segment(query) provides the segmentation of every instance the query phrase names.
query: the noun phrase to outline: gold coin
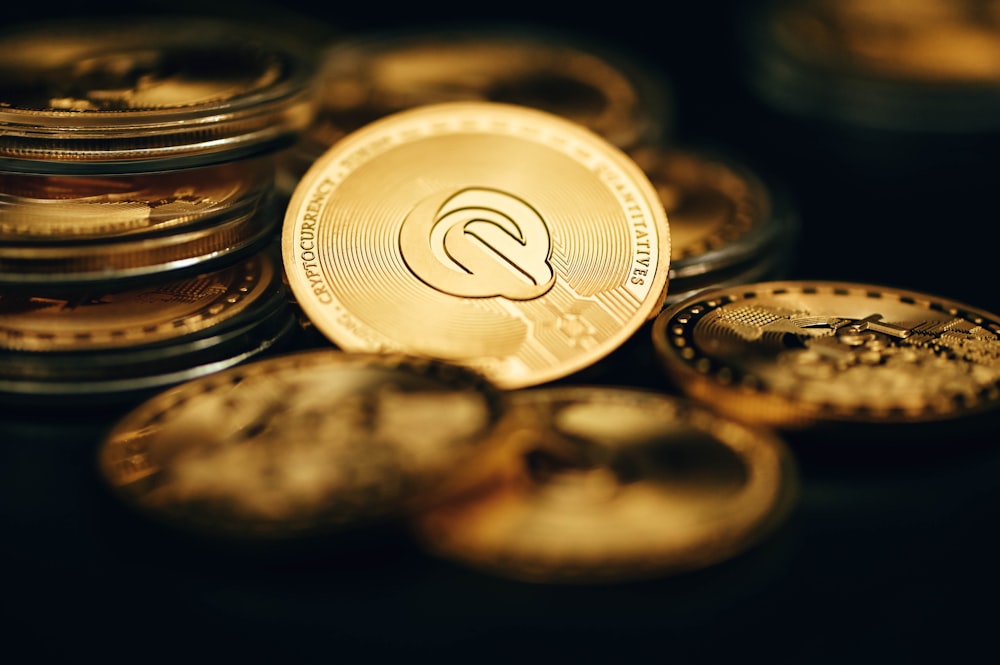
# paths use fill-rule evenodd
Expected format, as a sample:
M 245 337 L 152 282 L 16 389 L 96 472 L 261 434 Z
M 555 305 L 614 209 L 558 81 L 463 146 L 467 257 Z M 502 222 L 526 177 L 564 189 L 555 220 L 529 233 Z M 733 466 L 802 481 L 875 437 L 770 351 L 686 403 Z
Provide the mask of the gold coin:
M 273 240 L 281 221 L 277 197 L 269 187 L 249 194 L 237 204 L 202 211 L 204 215 L 188 210 L 194 217 L 186 221 L 168 218 L 162 225 L 150 218 L 147 204 L 142 204 L 119 215 L 100 216 L 86 204 L 71 207 L 86 209 L 88 214 L 65 218 L 55 212 L 38 215 L 18 213 L 12 221 L 16 238 L 0 245 L 0 287 L 35 295 L 47 293 L 57 296 L 69 290 L 116 289 L 143 282 L 176 279 L 183 275 L 206 271 L 237 261 L 261 249 Z M 29 238 L 19 231 L 25 221 L 41 223 L 33 229 L 39 233 Z M 61 232 L 66 234 L 53 237 L 47 232 Z
M 862 76 L 928 83 L 1000 83 L 1000 3 L 995 0 L 958 1 L 947 0 L 812 0 L 784 6 L 772 16 L 773 29 L 784 45 L 805 60 L 821 66 Z
M 307 317 L 336 345 L 348 351 L 399 351 L 451 361 L 478 369 L 503 388 L 518 388 L 559 378 L 588 366 L 617 348 L 662 307 L 669 266 L 669 230 L 664 209 L 647 177 L 630 158 L 596 134 L 564 118 L 537 109 L 490 102 L 452 102 L 403 111 L 374 122 L 338 142 L 313 165 L 293 194 L 283 223 L 282 249 L 290 286 Z
M 192 169 L 154 173 L 99 176 L 75 175 L 43 175 L 16 173 L 0 173 L 0 242 L 30 242 L 38 244 L 49 242 L 88 241 L 177 230 L 225 214 L 234 214 L 240 207 L 255 206 L 273 184 L 274 172 L 273 161 L 267 158 L 255 158 Z
M 466 26 L 462 28 L 401 31 L 371 34 L 333 42 L 321 58 L 318 87 L 320 97 L 316 120 L 302 141 L 300 159 L 308 163 L 348 133 L 379 117 L 417 106 L 452 101 L 489 101 L 528 106 L 560 115 L 589 128 L 621 148 L 663 139 L 668 132 L 672 112 L 668 82 L 648 67 L 625 54 L 557 32 L 520 29 L 516 31 L 484 26 Z
M 285 146 L 310 124 L 315 111 L 313 97 L 314 53 L 288 37 L 249 22 L 213 20 L 206 17 L 176 16 L 102 20 L 39 22 L 0 34 L 0 165 L 6 171 L 34 173 L 120 173 L 177 168 L 228 160 Z
M 121 501 L 154 521 L 189 532 L 237 540 L 284 539 L 366 524 L 399 516 L 418 506 L 427 506 L 456 490 L 484 481 L 502 459 L 503 440 L 494 437 L 505 414 L 503 394 L 474 371 L 440 362 L 394 354 L 349 354 L 328 348 L 280 355 L 209 375 L 157 394 L 117 421 L 101 444 L 97 455 L 102 479 Z
M 281 273 L 275 248 L 271 248 L 221 269 L 177 280 L 163 281 L 130 289 L 81 292 L 61 297 L 4 292 L 0 297 L 0 389 L 4 401 L 77 404 L 138 399 L 149 392 L 231 366 L 278 347 L 294 333 L 297 321 Z
M 899 132 L 941 132 L 951 136 L 997 129 L 996 97 L 1000 78 L 1000 3 L 996 0 L 815 0 L 797 1 L 779 0 L 760 4 L 745 23 L 750 82 L 765 102 L 783 111 L 815 119 L 831 120 L 845 125 Z
M 833 423 L 910 423 L 951 422 L 974 414 L 994 412 L 1000 404 L 1000 321 L 997 316 L 948 299 L 922 293 L 876 285 L 821 281 L 774 281 L 709 290 L 665 308 L 652 325 L 652 342 L 661 365 L 681 391 L 723 413 L 743 421 L 790 429 Z
M 242 314 L 261 300 L 272 298 L 283 286 L 274 258 L 267 252 L 218 270 L 179 280 L 157 282 L 129 289 L 77 293 L 65 298 L 0 292 L 0 348 L 27 351 L 92 351 L 169 342 L 220 324 L 228 319 Z
M 783 442 L 768 430 L 752 428 L 724 418 L 692 402 L 658 392 L 626 388 L 577 386 L 514 391 L 510 406 L 522 428 L 517 433 L 525 462 L 503 482 L 483 487 L 480 492 L 417 514 L 410 522 L 419 543 L 435 554 L 499 576 L 541 583 L 605 583 L 629 581 L 701 569 L 739 555 L 772 534 L 790 514 L 798 494 L 797 469 Z
M 797 231 L 797 222 L 788 207 L 752 169 L 723 154 L 692 148 L 651 144 L 628 150 L 629 154 L 649 177 L 657 191 L 670 220 L 671 254 L 667 303 L 673 302 L 697 290 L 725 284 L 750 273 L 758 277 L 752 281 L 778 277 L 775 273 L 783 267 Z

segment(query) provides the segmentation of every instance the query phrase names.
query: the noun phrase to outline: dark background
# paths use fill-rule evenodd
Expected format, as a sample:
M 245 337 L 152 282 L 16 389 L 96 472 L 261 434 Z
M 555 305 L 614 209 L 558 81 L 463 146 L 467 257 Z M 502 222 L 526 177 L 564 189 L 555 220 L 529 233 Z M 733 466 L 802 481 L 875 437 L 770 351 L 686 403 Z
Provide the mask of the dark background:
M 428 558 L 395 533 L 360 534 L 321 552 L 257 559 L 171 539 L 124 514 L 100 492 L 93 468 L 93 447 L 110 420 L 102 415 L 50 413 L 40 420 L 7 414 L 0 436 L 0 649 L 23 646 L 39 654 L 135 661 L 225 658 L 291 663 L 432 656 L 449 660 L 722 662 L 745 658 L 814 663 L 956 661 L 993 641 L 1000 549 L 992 536 L 1000 516 L 998 429 L 941 436 L 932 453 L 916 453 L 890 431 L 877 452 L 851 442 L 850 460 L 813 459 L 801 446 L 801 501 L 786 526 L 769 541 L 738 559 L 699 573 L 638 583 L 595 587 L 538 586 L 496 579 Z M 556 28 L 642 60 L 669 79 L 674 106 L 673 134 L 677 143 L 715 146 L 754 166 L 788 196 L 802 224 L 789 276 L 899 286 L 998 313 L 995 185 L 997 137 L 865 137 L 836 127 L 783 116 L 759 103 L 744 83 L 743 14 L 754 2 L 564 4 L 533 2 L 455 6 L 314 3 L 297 0 L 279 4 L 102 3 L 79 6 L 24 4 L 3 10 L 8 23 L 69 13 L 88 15 L 174 11 L 234 16 L 266 12 L 315 36 L 476 21 Z M 658 381 L 636 375 L 635 384 Z

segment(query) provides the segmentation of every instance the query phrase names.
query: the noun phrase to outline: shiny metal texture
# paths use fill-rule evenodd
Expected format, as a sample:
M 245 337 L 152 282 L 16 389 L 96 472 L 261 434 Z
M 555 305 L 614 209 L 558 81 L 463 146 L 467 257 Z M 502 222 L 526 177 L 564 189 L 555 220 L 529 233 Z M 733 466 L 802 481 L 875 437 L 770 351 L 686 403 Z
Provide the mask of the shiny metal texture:
M 992 414 L 1000 407 L 1000 319 L 995 315 L 949 299 L 903 289 L 867 284 L 806 280 L 763 282 L 709 290 L 667 307 L 653 323 L 652 340 L 657 358 L 678 389 L 719 412 L 746 422 L 789 430 L 818 428 L 830 424 L 910 424 L 940 421 L 956 423 L 981 413 Z
M 59 406 L 75 406 L 134 401 L 175 384 L 209 374 L 282 347 L 298 327 L 275 248 L 269 247 L 250 257 L 214 271 L 172 281 L 166 279 L 136 288 L 75 293 L 61 297 L 2 292 L 0 301 L 0 395 L 4 402 Z
M 513 433 L 523 451 L 522 460 L 503 480 L 460 500 L 448 502 L 417 515 L 411 522 L 416 537 L 429 552 L 500 577 L 547 584 L 601 584 L 634 581 L 702 569 L 737 556 L 769 536 L 786 520 L 798 499 L 798 471 L 784 443 L 768 430 L 741 425 L 676 396 L 630 388 L 596 386 L 521 389 L 511 394 L 511 407 L 521 427 Z
M 563 117 L 529 107 L 491 102 L 447 102 L 402 111 L 373 122 L 339 141 L 312 166 L 291 196 L 282 231 L 282 250 L 290 287 L 306 315 L 336 346 L 349 351 L 398 351 L 447 360 L 478 369 L 503 388 L 525 387 L 563 377 L 586 367 L 610 353 L 661 310 L 671 255 L 667 217 L 652 185 L 633 160 L 598 135 Z
M 0 171 L 59 174 L 107 174 L 183 168 L 227 161 L 273 150 L 289 143 L 311 122 L 315 111 L 313 82 L 315 54 L 285 34 L 248 22 L 213 20 L 206 17 L 165 16 L 117 21 L 111 19 L 40 21 L 0 36 Z
M 1000 104 L 1000 3 L 995 0 L 772 0 L 756 4 L 746 27 L 748 46 L 748 80 L 764 101 L 793 115 L 881 131 L 934 132 L 965 135 L 997 130 Z
M 350 354 L 331 349 L 314 349 L 275 356 L 200 378 L 156 395 L 121 418 L 100 444 L 97 461 L 102 478 L 117 499 L 151 520 L 182 532 L 194 533 L 225 541 L 286 540 L 397 518 L 487 480 L 507 463 L 504 439 L 497 437 L 506 411 L 504 395 L 476 372 L 446 363 L 396 354 Z
M 373 32 L 332 41 L 322 53 L 319 78 L 319 105 L 313 126 L 283 160 L 288 179 L 294 183 L 317 157 L 351 131 L 388 114 L 422 105 L 454 101 L 489 101 L 529 106 L 560 115 L 593 130 L 620 148 L 664 140 L 673 133 L 674 108 L 668 76 L 631 56 L 563 32 L 525 29 L 524 25 L 504 30 L 500 25 L 483 24 L 430 29 Z
M 167 280 L 181 272 L 206 271 L 255 252 L 271 240 L 280 224 L 281 210 L 273 192 L 274 162 L 265 156 L 196 169 L 132 175 L 102 176 L 54 176 L 0 173 L 0 287 L 36 295 L 44 289 L 60 294 L 72 289 L 98 288 L 117 289 L 126 282 Z
M 748 166 L 718 150 L 666 144 L 648 144 L 627 151 L 653 183 L 670 220 L 671 256 L 666 303 L 674 302 L 705 288 L 784 277 L 797 239 L 799 221 L 785 195 Z

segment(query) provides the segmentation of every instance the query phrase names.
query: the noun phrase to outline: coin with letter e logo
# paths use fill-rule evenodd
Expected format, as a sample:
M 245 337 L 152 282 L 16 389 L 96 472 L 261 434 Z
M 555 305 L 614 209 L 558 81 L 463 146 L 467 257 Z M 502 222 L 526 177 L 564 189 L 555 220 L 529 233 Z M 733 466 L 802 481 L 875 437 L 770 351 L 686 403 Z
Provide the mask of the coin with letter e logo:
M 666 212 L 648 178 L 629 156 L 589 129 L 546 111 L 506 103 L 474 101 L 431 104 L 391 114 L 350 133 L 318 158 L 294 190 L 283 222 L 282 251 L 290 286 L 305 314 L 334 345 L 348 351 L 384 352 L 397 351 L 445 360 L 475 368 L 503 388 L 517 388 L 555 380 L 593 364 L 617 348 L 663 307 L 670 257 L 670 241 Z

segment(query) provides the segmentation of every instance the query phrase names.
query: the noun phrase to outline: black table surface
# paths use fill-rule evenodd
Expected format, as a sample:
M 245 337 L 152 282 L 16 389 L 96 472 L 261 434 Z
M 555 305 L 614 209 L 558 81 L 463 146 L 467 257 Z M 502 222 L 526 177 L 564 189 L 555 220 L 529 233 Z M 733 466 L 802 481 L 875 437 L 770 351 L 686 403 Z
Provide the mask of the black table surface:
M 476 661 L 592 661 L 727 662 L 744 657 L 813 663 L 956 661 L 990 644 L 997 618 L 999 547 L 993 534 L 1000 517 L 1000 450 L 997 430 L 943 437 L 931 453 L 913 454 L 904 441 L 893 441 L 877 454 L 861 449 L 837 461 L 801 455 L 801 498 L 787 523 L 769 540 L 740 557 L 700 572 L 640 582 L 594 586 L 535 585 L 492 577 L 425 555 L 396 530 L 371 530 L 296 556 L 245 557 L 172 539 L 130 516 L 104 494 L 95 471 L 93 450 L 116 414 L 55 411 L 38 416 L 5 412 L 0 430 L 0 649 L 73 659 L 169 661 L 216 658 L 290 663 L 422 657 Z M 280 11 L 342 32 L 441 25 L 458 19 L 559 28 L 646 61 L 671 81 L 676 141 L 725 150 L 760 170 L 788 195 L 802 226 L 788 277 L 893 285 L 954 300 L 998 313 L 995 177 L 999 163 L 996 136 L 952 137 L 931 144 L 916 138 L 863 137 L 781 115 L 760 103 L 746 85 L 739 39 L 743 2 L 731 1 L 657 6 L 606 3 L 568 7 L 522 2 L 485 7 L 354 6 L 337 3 L 281 2 Z M 212 13 L 274 11 L 279 5 L 251 2 L 236 6 L 173 2 L 170 9 Z M 621 365 L 602 380 L 657 386 L 660 380 L 650 368 Z M 78 13 L 160 11 L 167 3 L 106 3 L 72 9 Z M 10 10 L 10 21 L 40 18 L 38 11 L 26 6 Z

